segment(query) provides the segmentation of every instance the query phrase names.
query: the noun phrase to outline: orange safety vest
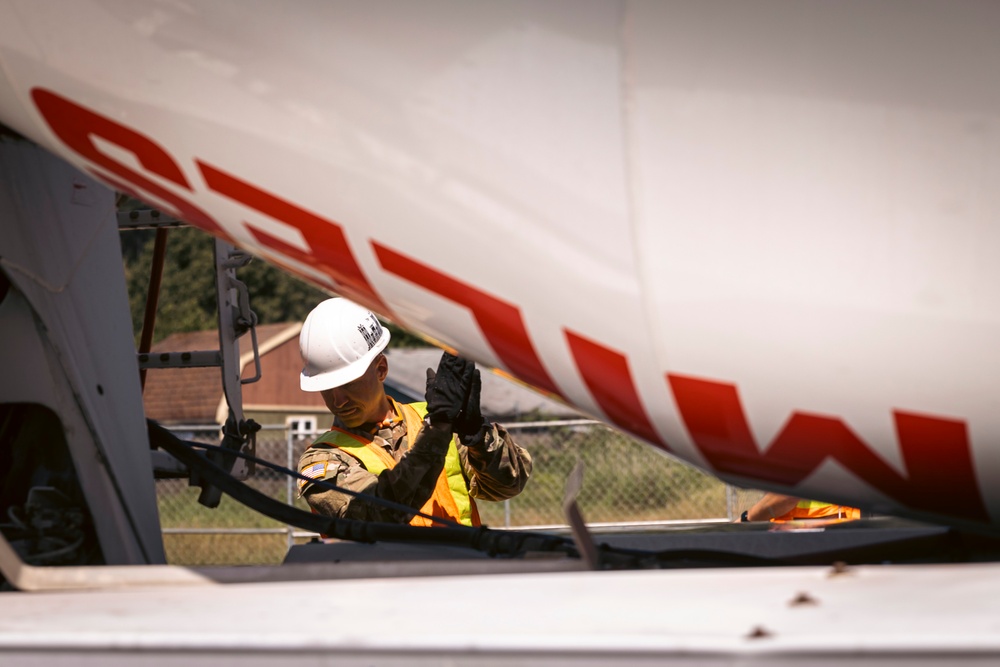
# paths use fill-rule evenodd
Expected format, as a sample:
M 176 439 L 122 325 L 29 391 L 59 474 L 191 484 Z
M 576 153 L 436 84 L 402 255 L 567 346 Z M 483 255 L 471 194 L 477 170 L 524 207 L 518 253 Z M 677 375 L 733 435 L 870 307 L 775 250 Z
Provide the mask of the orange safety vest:
M 432 495 L 420 510 L 423 514 L 450 519 L 468 526 L 480 526 L 481 522 L 474 499 L 470 496 L 467 482 L 463 473 L 457 447 L 457 439 L 453 436 L 446 455 L 443 469 L 438 478 Z M 377 475 L 383 471 L 395 467 L 397 461 L 381 447 L 357 434 L 334 427 L 317 439 L 312 445 L 329 444 L 354 457 L 371 473 Z M 405 421 L 408 446 L 412 446 L 423 424 L 423 418 L 427 412 L 425 402 L 409 404 L 392 402 Z M 409 523 L 415 526 L 443 525 L 421 516 L 415 516 Z
M 831 518 L 836 517 L 846 519 L 859 519 L 861 516 L 860 509 L 817 501 L 807 500 L 800 500 L 792 510 L 770 520 L 774 522 L 778 522 L 802 519 Z

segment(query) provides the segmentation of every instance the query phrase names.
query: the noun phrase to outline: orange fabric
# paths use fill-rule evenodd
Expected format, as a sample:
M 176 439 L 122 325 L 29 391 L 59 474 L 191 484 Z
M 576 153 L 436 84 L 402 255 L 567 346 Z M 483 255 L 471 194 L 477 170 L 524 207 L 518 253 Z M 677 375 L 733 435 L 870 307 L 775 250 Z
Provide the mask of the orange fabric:
M 861 515 L 860 509 L 856 508 L 808 500 L 802 500 L 790 511 L 771 520 L 777 522 L 805 519 L 828 518 L 859 519 Z
M 437 517 L 448 518 L 458 522 L 460 516 L 460 512 L 449 486 L 446 472 L 442 471 L 438 478 L 432 495 L 421 509 L 422 513 Z M 411 447 L 423 425 L 422 420 L 416 411 L 400 404 L 396 404 L 406 423 L 408 443 Z M 435 521 L 419 516 L 415 516 L 409 523 L 415 526 L 430 526 L 435 525 Z M 377 449 L 392 461 L 386 465 L 388 469 L 394 467 L 395 462 L 385 451 L 369 442 L 369 448 Z M 478 512 L 473 512 L 473 526 L 480 526 Z

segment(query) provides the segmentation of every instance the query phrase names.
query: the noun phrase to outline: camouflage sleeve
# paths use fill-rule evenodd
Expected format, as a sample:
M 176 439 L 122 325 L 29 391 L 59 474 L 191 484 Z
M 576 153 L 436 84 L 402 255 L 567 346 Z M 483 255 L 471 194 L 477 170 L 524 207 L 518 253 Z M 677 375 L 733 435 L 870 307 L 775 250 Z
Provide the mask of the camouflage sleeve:
M 458 448 L 464 472 L 469 480 L 470 495 L 475 498 L 488 501 L 499 501 L 514 497 L 522 491 L 530 476 L 532 469 L 532 459 L 527 450 L 517 445 L 503 425 L 487 423 L 472 442 Z
M 442 468 L 450 434 L 425 428 L 412 447 L 394 468 L 385 470 L 377 476 L 366 469 L 357 459 L 336 448 L 309 448 L 300 459 L 300 472 L 330 482 L 342 488 L 418 509 L 430 498 Z M 318 513 L 339 518 L 406 524 L 414 515 L 384 507 L 341 492 L 322 488 L 309 482 L 302 484 L 301 490 L 308 504 Z

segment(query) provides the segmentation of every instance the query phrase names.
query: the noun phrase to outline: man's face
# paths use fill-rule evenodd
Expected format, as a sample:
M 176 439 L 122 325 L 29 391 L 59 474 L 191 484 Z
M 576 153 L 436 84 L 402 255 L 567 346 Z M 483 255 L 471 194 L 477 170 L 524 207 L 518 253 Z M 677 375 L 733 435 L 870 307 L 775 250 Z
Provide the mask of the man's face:
M 387 374 L 387 361 L 384 355 L 379 354 L 363 375 L 347 384 L 320 392 L 328 409 L 348 427 L 353 428 L 382 421 L 386 416 L 389 406 L 382 384 Z

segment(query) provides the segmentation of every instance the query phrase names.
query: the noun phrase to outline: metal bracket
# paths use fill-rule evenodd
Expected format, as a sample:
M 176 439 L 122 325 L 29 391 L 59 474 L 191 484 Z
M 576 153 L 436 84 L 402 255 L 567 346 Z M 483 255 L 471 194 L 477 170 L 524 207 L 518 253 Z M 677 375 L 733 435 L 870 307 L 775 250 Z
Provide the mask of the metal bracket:
M 216 288 L 218 305 L 220 350 L 222 359 L 222 376 L 224 395 L 231 412 L 237 423 L 243 422 L 241 385 L 257 381 L 260 377 L 260 361 L 255 328 L 257 323 L 257 315 L 250 309 L 248 291 L 245 284 L 236 278 L 236 269 L 247 265 L 252 260 L 252 256 L 219 239 L 215 239 Z M 255 369 L 255 377 L 241 380 L 239 338 L 248 332 L 251 333 L 252 346 Z
M 223 431 L 222 446 L 255 456 L 255 434 L 260 427 L 254 421 L 245 419 L 242 406 L 242 385 L 260 380 L 261 374 L 260 358 L 256 332 L 257 317 L 250 307 L 246 284 L 236 278 L 236 270 L 245 266 L 253 259 L 251 255 L 220 239 L 216 239 L 214 248 L 219 326 L 219 338 L 223 392 L 230 412 Z M 234 477 L 243 480 L 253 475 L 255 466 L 250 462 L 220 453 L 211 453 L 208 457 L 231 471 Z M 239 338 L 249 332 L 251 337 L 255 376 L 245 379 L 241 378 Z M 221 499 L 221 492 L 216 488 L 203 484 L 199 502 L 209 507 L 216 507 Z

